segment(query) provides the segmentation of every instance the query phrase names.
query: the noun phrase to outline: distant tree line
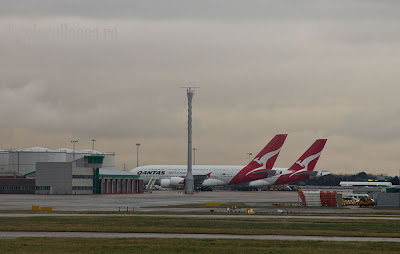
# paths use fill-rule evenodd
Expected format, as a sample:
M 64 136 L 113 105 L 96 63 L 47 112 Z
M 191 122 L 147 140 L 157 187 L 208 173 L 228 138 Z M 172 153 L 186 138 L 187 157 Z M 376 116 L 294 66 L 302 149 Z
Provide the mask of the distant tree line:
M 301 182 L 297 183 L 300 185 L 305 185 L 326 186 L 339 186 L 340 181 L 359 181 L 371 179 L 376 180 L 385 180 L 392 182 L 393 185 L 399 185 L 399 178 L 398 176 L 392 177 L 380 175 L 368 174 L 366 172 L 362 171 L 354 175 L 342 174 L 333 174 L 326 176 L 318 178 L 311 179 Z

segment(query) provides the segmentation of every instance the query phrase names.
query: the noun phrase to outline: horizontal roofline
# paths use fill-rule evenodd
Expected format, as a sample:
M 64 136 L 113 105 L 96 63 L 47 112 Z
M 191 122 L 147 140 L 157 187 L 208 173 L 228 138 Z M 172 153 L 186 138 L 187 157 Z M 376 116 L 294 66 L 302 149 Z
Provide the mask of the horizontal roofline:
M 99 177 L 126 177 L 137 178 L 141 177 L 138 175 L 111 175 L 103 174 L 99 174 Z

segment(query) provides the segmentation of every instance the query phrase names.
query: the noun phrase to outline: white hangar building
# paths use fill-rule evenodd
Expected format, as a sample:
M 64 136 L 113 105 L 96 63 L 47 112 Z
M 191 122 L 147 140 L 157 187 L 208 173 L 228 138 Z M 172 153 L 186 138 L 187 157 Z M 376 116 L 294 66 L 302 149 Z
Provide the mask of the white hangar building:
M 62 148 L 55 150 L 39 147 L 34 147 L 32 148 L 16 150 L 0 150 L 0 172 L 12 172 L 24 175 L 36 171 L 36 162 L 71 162 L 89 155 L 99 155 L 104 156 L 103 167 L 108 168 L 115 168 L 115 153 L 105 153 L 97 151 L 87 150 L 83 150 L 79 151 L 65 148 Z

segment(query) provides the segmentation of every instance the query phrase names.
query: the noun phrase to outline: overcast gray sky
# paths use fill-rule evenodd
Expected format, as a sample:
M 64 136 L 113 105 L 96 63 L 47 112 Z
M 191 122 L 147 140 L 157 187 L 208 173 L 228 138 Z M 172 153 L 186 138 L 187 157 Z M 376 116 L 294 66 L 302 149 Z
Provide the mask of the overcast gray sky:
M 116 167 L 130 169 L 136 166 L 136 143 L 140 142 L 140 164 L 185 164 L 187 159 L 187 92 L 179 87 L 189 84 L 202 87 L 195 92 L 193 104 L 193 146 L 197 148 L 195 164 L 217 164 L 242 165 L 248 162 L 247 152 L 257 153 L 277 133 L 289 134 L 275 167 L 289 167 L 317 138 L 327 138 L 328 142 L 317 166 L 317 170 L 329 170 L 335 173 L 356 173 L 362 171 L 380 174 L 398 175 L 400 166 L 400 107 L 399 103 L 400 57 L 400 1 L 291 1 L 84 1 L 27 1 L 0 1 L 0 149 L 12 149 L 39 146 L 54 149 L 63 147 L 72 148 L 71 140 L 78 139 L 77 150 L 90 149 L 92 137 L 96 139 L 96 150 L 116 153 Z

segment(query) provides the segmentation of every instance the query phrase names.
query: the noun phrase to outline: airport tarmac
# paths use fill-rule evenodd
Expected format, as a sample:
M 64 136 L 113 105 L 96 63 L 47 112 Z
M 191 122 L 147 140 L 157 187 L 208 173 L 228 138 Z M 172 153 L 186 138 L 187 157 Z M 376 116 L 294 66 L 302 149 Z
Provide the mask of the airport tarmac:
M 91 232 L 30 232 L 0 231 L 0 239 L 13 239 L 21 237 L 38 237 L 61 238 L 171 238 L 214 239 L 243 239 L 266 240 L 284 240 L 307 241 L 337 241 L 344 242 L 342 241 L 361 242 L 400 242 L 400 238 L 367 237 L 352 237 L 330 236 L 303 236 L 281 235 L 240 235 L 218 234 L 186 234 L 164 233 L 113 233 Z
M 222 212 L 226 211 L 226 207 L 216 208 L 182 208 L 166 207 L 170 205 L 201 204 L 210 203 L 228 203 L 239 202 L 247 204 L 242 209 L 255 207 L 254 212 L 277 212 L 278 208 L 274 207 L 273 204 L 286 205 L 298 205 L 300 201 L 297 192 L 285 191 L 268 191 L 256 192 L 230 191 L 220 190 L 203 192 L 187 195 L 182 193 L 182 191 L 170 190 L 172 191 L 153 191 L 152 193 L 134 194 L 117 194 L 95 195 L 49 195 L 15 194 L 4 194 L 0 195 L 1 204 L 0 210 L 31 210 L 33 205 L 37 205 L 41 207 L 52 207 L 53 211 L 128 211 L 155 212 L 188 212 L 192 211 L 205 212 L 212 210 L 216 212 Z M 294 212 L 300 214 L 309 212 L 314 214 L 323 213 L 368 213 L 373 209 L 367 208 L 360 208 L 356 206 L 348 206 L 347 208 L 341 209 L 332 209 L 326 208 L 322 209 L 306 208 L 285 208 L 283 212 Z M 388 210 L 372 210 L 376 213 L 383 212 L 388 212 Z
M 226 213 L 226 207 L 216 208 L 170 208 L 165 206 L 174 205 L 216 203 L 232 203 L 236 202 L 245 203 L 247 207 L 259 206 L 253 210 L 257 213 L 249 216 L 256 218 L 283 218 L 331 219 L 368 220 L 400 220 L 400 216 L 376 215 L 376 213 L 386 213 L 391 211 L 385 210 L 375 210 L 368 208 L 360 208 L 356 207 L 340 209 L 335 208 L 329 209 L 282 207 L 274 207 L 273 204 L 286 205 L 300 204 L 297 192 L 280 192 L 276 191 L 254 192 L 224 191 L 219 190 L 208 192 L 201 192 L 196 194 L 186 195 L 179 191 L 153 191 L 153 193 L 133 194 L 85 195 L 34 195 L 6 194 L 0 195 L 2 213 L 0 213 L 0 217 L 64 216 L 87 216 L 87 214 L 45 213 L 24 213 L 6 212 L 6 210 L 31 210 L 33 205 L 53 207 L 53 211 L 94 211 L 98 212 L 134 210 L 138 211 L 161 212 L 166 214 L 141 214 L 133 213 L 93 214 L 89 216 L 152 216 L 175 217 L 242 218 L 238 214 Z M 360 237 L 335 237 L 275 235 L 236 235 L 214 234 L 167 234 L 145 233 L 118 233 L 68 232 L 0 232 L 0 238 L 37 237 L 122 238 L 194 238 L 199 239 L 206 238 L 284 240 L 352 241 L 363 241 L 370 242 L 375 241 L 400 242 L 400 238 Z M 210 213 L 201 215 L 189 214 L 167 214 L 172 211 L 197 212 L 201 211 Z M 346 216 L 345 213 L 366 213 L 366 215 Z M 273 212 L 277 215 L 267 215 L 257 214 L 261 212 Z M 340 214 L 340 216 L 324 215 L 322 213 Z M 278 215 L 278 210 L 286 212 Z M 296 212 L 295 216 L 287 213 Z M 368 216 L 373 210 L 374 215 Z M 245 208 L 241 208 L 243 214 Z
M 4 194 L 0 195 L 1 205 L 0 210 L 31 210 L 33 205 L 38 205 L 42 207 L 52 207 L 54 211 L 118 211 L 118 209 L 130 210 L 134 207 L 135 211 L 152 211 L 156 209 L 147 207 L 154 206 L 162 206 L 191 204 L 220 203 L 239 202 L 257 204 L 271 204 L 275 203 L 284 204 L 298 204 L 299 200 L 297 192 L 250 192 L 228 191 L 210 191 L 187 195 L 179 191 L 172 190 L 170 191 L 153 191 L 152 193 L 134 194 L 114 194 L 92 195 L 46 195 L 12 194 Z

